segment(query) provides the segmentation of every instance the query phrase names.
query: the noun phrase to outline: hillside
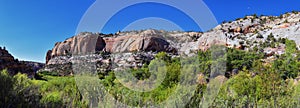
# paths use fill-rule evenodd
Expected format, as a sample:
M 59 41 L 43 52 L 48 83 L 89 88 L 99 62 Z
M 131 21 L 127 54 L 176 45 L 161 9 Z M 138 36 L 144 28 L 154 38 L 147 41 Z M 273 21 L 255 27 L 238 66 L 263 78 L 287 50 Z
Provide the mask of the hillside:
M 33 78 L 36 72 L 44 66 L 44 64 L 40 63 L 25 61 L 20 61 L 17 59 L 16 59 L 7 51 L 5 47 L 0 47 L 0 70 L 8 69 L 6 70 L 12 75 L 14 75 L 20 72 L 20 73 L 24 73 L 28 75 L 29 77 Z
M 32 62 L 20 61 L 16 59 L 4 48 L 0 48 L 0 69 L 7 69 L 0 72 L 0 86 L 0 107 L 52 107 L 80 107 L 84 108 L 93 107 L 113 107 L 117 108 L 130 107 L 178 107 L 193 108 L 198 107 L 229 108 L 298 108 L 300 104 L 300 49 L 299 32 L 300 24 L 300 12 L 294 12 L 276 16 L 259 16 L 253 15 L 240 18 L 235 21 L 225 22 L 206 32 L 188 32 L 156 30 L 152 29 L 135 31 L 126 31 L 113 34 L 108 34 L 84 32 L 60 42 L 55 43 L 54 47 L 46 53 L 46 63 L 44 68 L 40 69 L 43 64 Z
M 46 58 L 46 68 L 43 70 L 52 71 L 56 71 L 62 75 L 68 75 L 72 74 L 72 62 L 75 57 L 71 56 L 80 55 L 86 55 L 91 54 L 95 57 L 94 62 L 96 62 L 98 71 L 103 71 L 107 72 L 116 69 L 109 66 L 109 60 L 114 60 L 110 62 L 116 63 L 118 67 L 135 67 L 139 68 L 143 66 L 143 64 L 150 62 L 158 52 L 166 52 L 173 57 L 182 56 L 190 56 L 195 55 L 198 50 L 205 51 L 214 45 L 223 45 L 229 48 L 236 48 L 240 50 L 262 52 L 269 58 L 265 58 L 267 61 L 275 55 L 280 55 L 285 53 L 285 41 L 286 39 L 295 41 L 298 49 L 300 45 L 299 37 L 300 37 L 300 12 L 293 12 L 291 13 L 287 13 L 280 16 L 256 16 L 258 15 L 246 16 L 235 21 L 225 22 L 206 32 L 187 32 L 175 31 L 153 30 L 154 29 L 135 31 L 119 32 L 114 34 L 88 33 L 90 32 L 81 33 L 62 42 L 57 42 L 52 50 L 48 50 Z

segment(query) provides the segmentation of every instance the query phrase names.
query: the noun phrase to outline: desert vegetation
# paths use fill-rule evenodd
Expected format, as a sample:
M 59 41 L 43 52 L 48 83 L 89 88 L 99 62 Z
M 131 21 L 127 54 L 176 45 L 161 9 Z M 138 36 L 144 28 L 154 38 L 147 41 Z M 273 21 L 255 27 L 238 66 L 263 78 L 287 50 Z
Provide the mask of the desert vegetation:
M 217 94 L 208 105 L 210 107 L 248 107 L 298 107 L 299 103 L 300 91 L 299 79 L 300 53 L 297 49 L 294 41 L 286 40 L 286 50 L 285 54 L 274 56 L 277 58 L 269 62 L 265 61 L 266 57 L 263 52 L 250 51 L 246 51 L 235 49 L 227 48 L 226 59 L 220 58 L 226 61 L 226 72 L 224 75 L 226 80 L 221 87 Z M 90 107 L 92 102 L 88 98 L 84 98 L 85 93 L 79 91 L 73 76 L 59 76 L 54 72 L 39 72 L 35 78 L 30 79 L 24 74 L 19 74 L 12 76 L 8 74 L 7 70 L 2 70 L 0 76 L 0 86 L 1 90 L 0 95 L 0 107 Z M 170 97 L 180 86 L 181 63 L 180 58 L 171 58 L 166 52 L 161 52 L 156 55 L 155 60 L 164 60 L 166 67 L 166 76 L 160 85 L 152 91 L 146 92 L 137 92 L 129 89 L 120 83 L 120 79 L 116 79 L 114 72 L 112 71 L 104 75 L 99 74 L 99 81 L 105 88 L 105 92 L 111 94 L 114 99 L 127 105 L 138 107 L 149 107 L 150 105 L 159 104 Z M 213 57 L 210 49 L 207 51 L 199 51 L 197 57 L 199 71 L 201 75 L 191 76 L 189 77 L 197 77 L 197 85 L 192 97 L 186 103 L 184 107 L 196 107 L 203 106 L 203 97 L 207 90 L 208 85 L 212 80 L 212 67 L 214 62 L 219 60 L 212 60 Z M 155 62 L 151 62 L 138 69 L 130 69 L 131 74 L 139 80 L 149 79 L 151 75 L 149 68 Z M 103 103 L 99 106 L 113 106 L 115 103 Z M 180 91 L 183 93 L 191 91 Z M 273 40 L 270 33 L 270 40 Z M 176 103 L 171 105 L 176 105 Z

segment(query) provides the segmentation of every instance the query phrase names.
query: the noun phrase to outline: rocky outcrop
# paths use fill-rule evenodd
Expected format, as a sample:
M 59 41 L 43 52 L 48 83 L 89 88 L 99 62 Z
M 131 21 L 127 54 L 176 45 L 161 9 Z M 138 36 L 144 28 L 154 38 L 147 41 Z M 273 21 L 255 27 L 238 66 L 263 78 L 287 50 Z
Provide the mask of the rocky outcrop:
M 27 74 L 30 78 L 34 77 L 36 71 L 43 67 L 45 65 L 41 63 L 28 62 L 26 61 L 19 61 L 19 60 L 14 58 L 5 48 L 4 46 L 3 50 L 0 46 L 0 70 L 7 69 L 7 72 L 8 70 L 9 74 L 14 75 L 20 72 L 21 73 Z
M 180 55 L 185 55 L 190 56 L 195 55 L 196 52 L 200 50 L 206 51 L 215 45 L 221 45 L 242 50 L 252 50 L 256 49 L 256 51 L 264 52 L 268 56 L 272 56 L 284 53 L 284 49 L 281 44 L 285 43 L 279 40 L 282 38 L 287 38 L 295 41 L 299 49 L 300 46 L 300 13 L 287 13 L 290 15 L 282 15 L 282 17 L 268 16 L 263 16 L 259 17 L 255 16 L 247 16 L 238 20 L 223 23 L 209 31 L 203 33 L 201 32 L 189 32 L 173 31 L 155 30 L 151 29 L 147 30 L 120 32 L 113 34 L 87 33 L 87 32 L 79 34 L 62 42 L 56 43 L 53 49 L 48 51 L 46 57 L 46 67 L 50 67 L 54 70 L 58 70 L 52 67 L 70 68 L 75 55 L 95 54 L 95 58 L 94 61 L 101 65 L 100 67 L 106 71 L 113 69 L 108 64 L 115 61 L 103 57 L 104 55 L 114 59 L 111 55 L 120 54 L 117 62 L 116 63 L 120 66 L 136 67 L 141 65 L 141 63 L 128 61 L 129 60 L 133 60 L 132 57 L 122 56 L 122 55 L 139 53 L 146 56 L 147 60 L 154 57 L 154 55 L 161 51 L 166 52 L 173 57 Z M 272 34 L 271 40 L 268 38 Z
M 223 32 L 222 31 L 218 31 L 216 32 L 212 32 L 204 33 L 198 40 L 198 49 L 205 51 L 209 49 L 211 46 L 216 45 L 221 45 L 225 46 L 227 42 L 227 38 Z
M 45 67 L 42 71 L 47 71 L 56 72 L 61 76 L 65 76 L 74 74 L 75 73 L 73 72 L 78 70 L 75 68 L 81 69 L 82 67 L 87 68 L 90 66 L 85 67 L 86 64 L 81 62 L 84 61 L 88 61 L 95 65 L 96 67 L 97 72 L 106 73 L 113 70 L 117 70 L 125 68 L 140 68 L 145 64 L 149 64 L 152 59 L 153 61 L 155 54 L 156 53 L 146 52 L 137 52 L 135 53 L 126 53 L 106 54 L 97 54 L 74 56 L 70 57 L 64 56 L 60 56 L 52 58 Z M 89 67 L 94 67 L 92 66 L 91 66 Z
M 267 57 L 268 57 L 272 56 L 276 54 L 277 55 L 281 55 L 285 53 L 285 47 L 284 46 L 280 46 L 275 48 L 268 47 L 263 49 L 264 52 Z
M 82 33 L 77 35 L 62 42 L 56 43 L 54 48 L 48 51 L 46 57 L 46 62 L 45 71 L 54 71 L 58 72 L 62 76 L 68 75 L 73 73 L 72 64 L 74 64 L 77 54 L 83 56 L 92 54 L 94 58 L 93 59 L 93 63 L 102 64 L 97 66 L 102 68 L 97 70 L 106 71 L 110 71 L 117 68 L 125 66 L 126 67 L 139 67 L 143 66 L 143 63 L 150 62 L 154 58 L 154 54 L 162 51 L 176 54 L 175 53 L 177 52 L 166 39 L 155 30 L 150 30 L 139 34 L 127 34 L 121 33 L 113 36 L 109 35 L 103 35 L 91 33 Z M 107 61 L 114 62 L 119 67 L 112 68 Z M 109 57 L 102 57 L 107 56 Z
M 169 48 L 169 43 L 165 40 L 161 38 L 152 36 L 119 36 L 121 37 L 113 38 L 107 38 L 105 39 L 105 43 L 107 44 L 105 48 L 106 48 L 106 51 L 113 53 L 120 53 L 129 52 L 142 51 L 146 51 L 146 52 L 150 51 L 157 52 L 164 51 L 168 52 Z
M 46 65 L 48 63 L 52 56 L 51 57 L 52 53 L 52 50 L 48 50 L 46 54 Z
M 105 43 L 103 39 L 99 34 L 87 33 L 82 33 L 78 35 L 68 39 L 62 42 L 58 42 L 56 43 L 54 48 L 52 49 L 50 58 L 52 58 L 58 56 L 77 55 L 82 55 L 87 54 L 94 53 L 98 51 L 102 51 L 105 47 Z M 48 58 L 50 57 L 48 56 L 47 56 Z M 47 61 L 50 59 L 46 60 Z
M 37 72 L 41 69 L 44 68 L 45 64 L 43 63 L 34 62 L 30 61 L 25 61 L 23 62 L 27 65 L 26 66 L 30 67 L 32 71 L 36 73 Z
M 104 51 L 112 53 L 121 53 L 139 51 L 151 51 L 155 52 L 166 51 L 166 52 L 173 51 L 173 48 L 171 48 L 169 43 L 164 39 L 158 36 L 134 36 L 128 35 L 116 37 L 108 37 L 104 35 L 100 35 L 91 33 L 82 33 L 78 35 L 68 39 L 62 42 L 57 42 L 54 47 L 53 49 L 48 51 L 46 57 L 47 64 L 49 60 L 54 57 L 61 56 L 82 55 L 88 54 L 92 54 L 96 52 Z

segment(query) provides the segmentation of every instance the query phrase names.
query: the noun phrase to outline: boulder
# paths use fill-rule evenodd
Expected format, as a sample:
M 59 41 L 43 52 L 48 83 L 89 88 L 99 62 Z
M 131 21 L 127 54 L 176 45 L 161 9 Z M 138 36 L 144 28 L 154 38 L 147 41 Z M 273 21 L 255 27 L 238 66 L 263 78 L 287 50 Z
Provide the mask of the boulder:
M 285 53 L 285 47 L 280 46 L 280 47 L 273 48 L 269 47 L 263 49 L 263 51 L 267 57 L 269 57 L 275 55 L 280 55 Z
M 291 25 L 288 23 L 284 23 L 280 25 L 279 28 L 287 28 Z
M 238 33 L 242 33 L 243 31 L 241 27 L 238 27 L 234 29 L 234 32 Z
M 217 32 L 211 32 L 203 34 L 202 37 L 199 38 L 198 41 L 197 40 L 199 47 L 198 45 L 199 50 L 205 51 L 207 50 L 214 45 L 221 45 L 226 46 L 227 42 L 227 38 L 225 34 L 224 33 L 220 31 L 215 31 Z
M 252 25 L 246 26 L 242 32 L 244 34 L 253 33 L 257 30 L 254 28 L 259 25 L 256 24 Z
M 237 75 L 239 72 L 239 70 L 235 68 L 235 69 L 232 70 L 231 74 L 233 75 Z

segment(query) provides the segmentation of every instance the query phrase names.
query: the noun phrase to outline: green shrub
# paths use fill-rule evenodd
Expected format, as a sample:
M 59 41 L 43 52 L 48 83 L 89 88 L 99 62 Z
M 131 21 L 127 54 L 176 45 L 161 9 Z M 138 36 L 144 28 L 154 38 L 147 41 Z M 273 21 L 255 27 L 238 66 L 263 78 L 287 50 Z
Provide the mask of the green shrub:
M 259 32 L 256 37 L 257 38 L 264 38 L 263 35 L 262 36 Z
M 0 89 L 1 87 L 0 94 L 0 107 L 40 107 L 41 105 L 39 102 L 41 96 L 39 92 L 38 91 L 37 86 L 33 85 L 30 79 L 28 79 L 27 75 L 23 74 L 20 74 L 20 73 L 14 76 L 10 76 L 7 71 L 8 70 L 2 70 L 0 74 Z

